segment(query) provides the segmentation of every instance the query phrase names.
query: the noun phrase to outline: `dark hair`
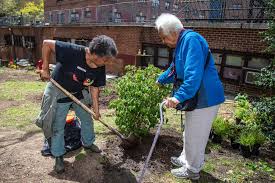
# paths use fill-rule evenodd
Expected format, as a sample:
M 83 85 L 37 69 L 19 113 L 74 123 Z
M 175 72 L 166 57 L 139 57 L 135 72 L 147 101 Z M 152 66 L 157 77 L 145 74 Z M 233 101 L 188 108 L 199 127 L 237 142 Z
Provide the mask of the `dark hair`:
M 113 39 L 105 35 L 99 35 L 101 36 L 96 36 L 89 44 L 89 49 L 91 54 L 94 53 L 98 56 L 102 57 L 107 56 L 115 57 L 117 54 L 118 53 L 116 45 Z

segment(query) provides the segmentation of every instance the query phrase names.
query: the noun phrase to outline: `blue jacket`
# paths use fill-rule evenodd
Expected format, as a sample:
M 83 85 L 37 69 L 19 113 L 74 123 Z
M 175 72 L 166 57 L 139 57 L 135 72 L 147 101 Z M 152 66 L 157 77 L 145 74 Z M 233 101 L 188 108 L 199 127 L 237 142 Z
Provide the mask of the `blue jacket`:
M 209 107 L 223 103 L 225 99 L 223 87 L 214 64 L 214 61 L 212 55 L 210 55 L 210 60 L 204 71 L 204 68 L 207 57 L 209 49 L 207 41 L 199 34 L 191 30 L 185 30 L 180 33 L 174 53 L 175 59 L 177 78 L 183 80 L 183 82 L 179 89 L 175 93 L 173 97 L 182 102 L 195 96 L 196 92 L 199 91 L 198 96 L 198 104 L 197 109 Z M 164 84 L 173 83 L 175 79 L 174 74 L 171 73 L 173 66 L 173 61 L 169 68 L 163 73 L 159 76 L 158 81 L 160 84 Z

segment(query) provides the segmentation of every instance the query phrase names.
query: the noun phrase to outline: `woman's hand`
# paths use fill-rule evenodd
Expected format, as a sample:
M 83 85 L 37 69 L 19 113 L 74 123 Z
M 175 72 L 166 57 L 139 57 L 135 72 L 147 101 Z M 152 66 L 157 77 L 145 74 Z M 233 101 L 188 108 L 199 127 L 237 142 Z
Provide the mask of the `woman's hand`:
M 171 98 L 167 98 L 166 101 L 165 106 L 168 108 L 176 108 L 177 104 L 181 103 L 174 97 L 169 97 Z

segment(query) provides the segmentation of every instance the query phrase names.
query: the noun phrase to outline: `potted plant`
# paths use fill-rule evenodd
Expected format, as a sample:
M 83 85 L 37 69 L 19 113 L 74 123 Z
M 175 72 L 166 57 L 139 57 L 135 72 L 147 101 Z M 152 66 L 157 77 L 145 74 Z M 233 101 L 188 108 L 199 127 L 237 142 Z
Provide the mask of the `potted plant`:
M 235 98 L 234 100 L 236 101 L 236 108 L 234 114 L 236 120 L 236 124 L 241 124 L 242 120 L 248 115 L 249 115 L 249 111 L 251 108 L 251 104 L 249 103 L 247 95 L 244 95 L 238 94 Z
M 230 140 L 231 147 L 234 149 L 239 149 L 240 144 L 239 143 L 238 141 L 240 132 L 240 125 L 237 125 L 234 120 L 229 120 L 229 132 L 228 136 Z
M 212 141 L 215 143 L 221 143 L 223 138 L 228 136 L 230 128 L 230 126 L 227 120 L 223 119 L 223 118 L 218 116 L 214 121 L 212 127 L 212 135 L 213 133 Z
M 245 157 L 247 158 L 251 156 L 252 155 L 259 155 L 259 149 L 261 145 L 265 142 L 265 137 L 263 133 L 261 131 L 258 125 L 254 125 L 252 126 L 248 126 L 245 128 L 243 128 L 241 133 L 239 139 L 241 154 Z

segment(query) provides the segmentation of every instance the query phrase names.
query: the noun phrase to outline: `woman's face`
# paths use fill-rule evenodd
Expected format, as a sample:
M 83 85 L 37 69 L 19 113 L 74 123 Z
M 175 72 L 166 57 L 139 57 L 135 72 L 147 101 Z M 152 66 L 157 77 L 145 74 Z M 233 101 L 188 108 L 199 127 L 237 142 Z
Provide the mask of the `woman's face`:
M 178 37 L 178 34 L 175 32 L 173 32 L 168 35 L 163 34 L 162 30 L 161 32 L 160 30 L 159 35 L 161 39 L 164 44 L 171 48 L 175 48 L 176 46 L 177 41 Z

